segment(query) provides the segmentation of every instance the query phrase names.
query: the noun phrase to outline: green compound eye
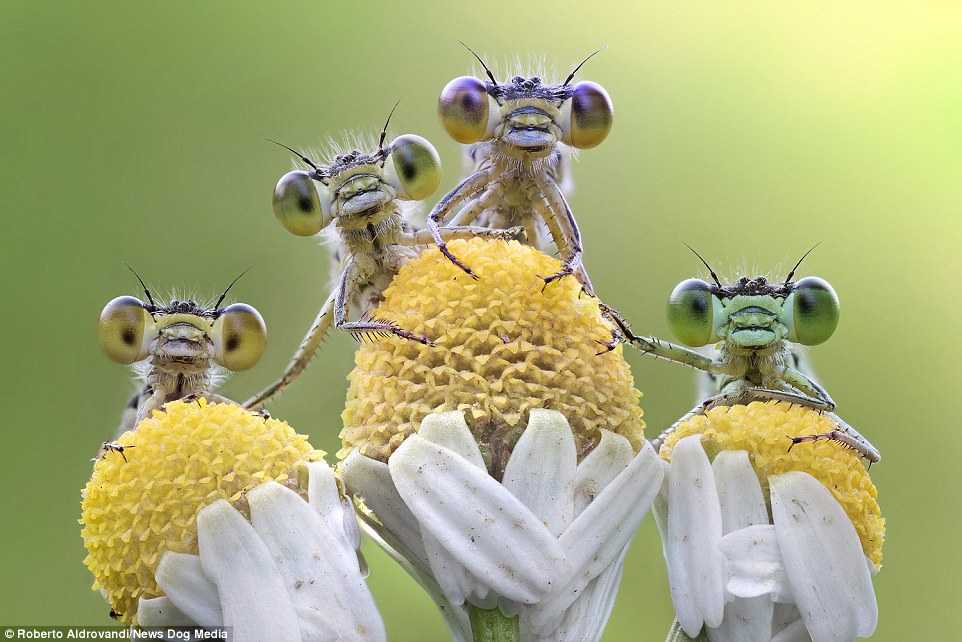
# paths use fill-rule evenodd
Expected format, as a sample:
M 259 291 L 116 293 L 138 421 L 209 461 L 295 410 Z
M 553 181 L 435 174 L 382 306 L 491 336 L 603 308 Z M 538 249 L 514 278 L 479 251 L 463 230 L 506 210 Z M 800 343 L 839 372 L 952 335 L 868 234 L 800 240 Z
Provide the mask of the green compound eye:
M 273 194 L 273 208 L 275 216 L 286 229 L 293 234 L 306 237 L 315 235 L 331 221 L 329 208 L 323 207 L 313 180 L 306 171 L 293 171 L 286 174 L 278 181 Z
M 699 279 L 687 279 L 674 288 L 668 300 L 667 313 L 669 327 L 674 335 L 684 344 L 695 347 L 707 345 L 713 340 L 714 310 L 713 297 L 711 293 L 711 286 L 706 282 Z
M 215 323 L 211 333 L 215 348 L 215 361 L 232 371 L 246 370 L 256 364 L 266 347 L 267 335 L 266 326 L 263 319 L 256 309 L 243 303 L 237 303 L 224 308 Z
M 144 339 L 150 315 L 141 301 L 131 296 L 123 296 L 114 299 L 107 304 L 100 315 L 97 327 L 98 340 L 103 351 L 111 360 L 123 364 L 131 364 L 147 357 L 147 346 Z
M 464 144 L 477 143 L 491 136 L 488 131 L 490 106 L 488 93 L 483 82 L 473 77 L 465 76 L 454 79 L 444 87 L 439 97 L 438 114 L 442 125 L 451 137 L 458 142 Z
M 793 291 L 786 300 L 786 308 L 790 308 L 792 316 L 789 326 L 790 332 L 787 339 L 805 345 L 816 345 L 824 342 L 832 335 L 839 321 L 839 303 L 836 293 L 826 281 L 816 277 L 806 277 L 796 283 Z
M 428 140 L 416 135 L 401 135 L 390 144 L 390 153 L 385 164 L 386 179 L 397 191 L 399 196 L 408 200 L 423 200 L 432 194 L 437 188 L 441 179 L 440 156 Z

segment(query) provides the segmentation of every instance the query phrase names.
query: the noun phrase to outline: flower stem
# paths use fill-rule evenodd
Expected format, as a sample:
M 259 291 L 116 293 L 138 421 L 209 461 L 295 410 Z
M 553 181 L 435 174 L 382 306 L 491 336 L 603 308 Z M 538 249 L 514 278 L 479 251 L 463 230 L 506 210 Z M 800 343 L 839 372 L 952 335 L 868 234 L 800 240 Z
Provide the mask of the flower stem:
M 704 627 L 695 638 L 692 638 L 687 635 L 682 628 L 677 619 L 672 622 L 672 624 L 665 642 L 710 642 Z
M 482 609 L 468 604 L 468 611 L 474 642 L 521 642 L 518 616 L 508 618 L 496 607 L 492 609 Z

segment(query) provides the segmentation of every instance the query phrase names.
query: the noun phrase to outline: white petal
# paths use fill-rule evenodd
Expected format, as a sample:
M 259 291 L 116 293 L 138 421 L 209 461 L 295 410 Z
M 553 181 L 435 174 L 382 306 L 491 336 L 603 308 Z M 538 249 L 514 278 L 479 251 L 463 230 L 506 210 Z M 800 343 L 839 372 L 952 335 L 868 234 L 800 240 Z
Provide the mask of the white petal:
M 799 618 L 784 628 L 771 638 L 771 642 L 811 642 L 812 639 L 808 632 L 802 619 Z
M 329 620 L 345 641 L 385 640 L 382 621 L 369 591 L 360 574 L 354 549 L 344 539 L 342 514 L 330 512 L 326 521 L 306 502 L 293 491 L 275 482 L 265 482 L 247 493 L 252 525 L 266 546 L 280 571 L 295 607 L 315 610 L 319 617 Z M 338 512 L 341 504 L 337 501 Z
M 472 604 L 486 608 L 492 608 L 496 603 L 492 605 L 491 600 L 487 600 L 489 589 L 462 565 L 454 557 L 431 533 L 422 527 L 422 536 L 432 574 L 445 596 L 452 604 L 461 606 L 469 597 L 474 597 Z
M 422 543 L 420 527 L 417 520 L 398 493 L 393 481 L 387 464 L 362 455 L 355 449 L 341 462 L 339 470 L 349 492 L 360 497 L 367 507 L 390 532 L 393 537 L 411 554 L 405 556 L 424 573 L 429 573 L 430 569 L 427 554 Z
M 680 439 L 673 451 L 669 475 L 669 501 L 667 521 L 666 555 L 672 599 L 680 625 L 690 637 L 696 637 L 704 624 L 710 627 L 718 627 L 723 619 L 725 598 L 724 582 L 726 578 L 724 560 L 718 545 L 722 535 L 721 513 L 712 469 L 701 443 L 699 434 Z
M 202 509 L 197 517 L 200 557 L 204 572 L 217 586 L 224 615 L 224 625 L 234 627 L 234 642 L 257 642 L 269 639 L 276 642 L 299 642 L 300 636 L 296 614 L 280 573 L 270 554 L 250 524 L 226 500 L 219 500 Z
M 736 597 L 726 604 L 722 624 L 716 628 L 709 628 L 707 631 L 710 642 L 737 642 L 761 640 L 767 640 L 771 635 L 774 604 L 769 595 L 761 595 L 753 598 L 744 598 Z
M 505 467 L 502 484 L 538 517 L 556 538 L 569 525 L 573 517 L 573 503 L 572 499 L 577 461 L 575 441 L 569 423 L 560 412 L 540 409 L 531 409 L 527 427 L 518 441 Z
M 624 568 L 624 559 L 629 546 L 625 546 L 617 560 L 585 587 L 580 596 L 560 617 L 542 627 L 536 639 L 563 642 L 587 642 L 600 640 L 614 605 Z
M 421 438 L 416 434 L 408 438 L 390 457 L 389 468 L 399 493 L 425 530 L 429 532 L 470 572 L 502 596 L 526 603 L 537 602 L 564 577 L 567 570 L 562 550 L 557 541 L 539 520 L 516 498 L 485 472 L 450 450 Z
M 479 468 L 485 469 L 485 463 L 479 447 L 465 420 L 463 411 L 449 411 L 430 414 L 423 419 L 417 431 L 419 436 L 436 444 L 447 448 L 460 455 Z
M 721 539 L 720 548 L 726 557 L 729 576 L 727 590 L 733 595 L 744 598 L 749 598 L 771 593 L 771 600 L 778 602 L 790 602 L 794 599 L 791 587 L 788 583 L 779 548 L 775 527 L 770 525 L 755 525 L 729 533 Z
M 559 539 L 572 570 L 568 581 L 541 605 L 540 613 L 533 617 L 534 626 L 540 626 L 563 613 L 577 599 L 588 583 L 615 563 L 633 536 L 650 507 L 662 484 L 664 469 L 650 444 L 646 441 L 641 450 L 629 464 L 572 523 Z
M 222 626 L 224 622 L 220 598 L 217 587 L 205 574 L 198 556 L 167 551 L 162 557 L 155 574 L 155 580 L 166 596 L 188 617 L 198 625 L 208 627 Z
M 866 566 L 860 542 L 853 525 L 840 505 L 823 485 L 807 473 L 794 471 L 770 477 L 771 497 L 773 519 L 788 579 L 801 615 L 813 640 L 850 640 L 871 635 L 877 623 L 878 611 L 870 574 Z
M 307 463 L 306 467 L 309 473 L 308 482 L 308 501 L 331 531 L 347 546 L 356 547 L 352 538 L 352 534 L 345 530 L 345 523 L 344 506 L 338 489 L 338 485 L 332 470 L 324 461 Z M 353 521 L 353 512 L 349 517 Z M 353 528 L 356 532 L 356 521 Z
M 718 454 L 712 463 L 722 516 L 722 532 L 726 534 L 736 530 L 757 524 L 769 524 L 768 511 L 758 478 L 751 464 L 746 450 L 723 451 Z
M 302 642 L 339 642 L 340 638 L 337 629 L 331 621 L 316 609 L 304 604 L 295 604 L 295 612 L 297 613 Z
M 630 462 L 635 457 L 629 441 L 624 437 L 602 428 L 600 442 L 577 466 L 575 478 L 574 499 L 574 515 L 579 515 Z
M 138 600 L 137 620 L 139 625 L 143 627 L 195 626 L 198 624 L 177 608 L 167 596 L 147 599 L 143 598 Z

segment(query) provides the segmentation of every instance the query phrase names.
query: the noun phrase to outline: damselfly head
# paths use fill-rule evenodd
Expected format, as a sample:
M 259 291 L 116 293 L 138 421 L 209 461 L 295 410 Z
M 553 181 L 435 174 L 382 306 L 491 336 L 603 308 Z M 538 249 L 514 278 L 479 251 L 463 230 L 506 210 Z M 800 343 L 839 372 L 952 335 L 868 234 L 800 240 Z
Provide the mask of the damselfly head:
M 165 305 L 157 305 L 145 288 L 149 303 L 132 296 L 121 296 L 110 301 L 101 312 L 97 327 L 98 340 L 105 354 L 114 361 L 124 364 L 131 364 L 152 357 L 154 363 L 161 366 L 166 363 L 200 363 L 212 359 L 219 365 L 234 371 L 247 369 L 258 361 L 266 345 L 266 327 L 260 314 L 251 306 L 241 303 L 219 307 L 227 291 L 220 298 L 215 306 L 207 308 L 192 300 L 185 301 L 173 300 Z
M 441 92 L 438 105 L 439 119 L 446 130 L 458 143 L 469 144 L 496 139 L 506 146 L 528 154 L 549 153 L 559 141 L 582 150 L 602 143 L 610 130 L 613 117 L 613 109 L 609 96 L 600 85 L 587 81 L 570 84 L 579 65 L 562 84 L 545 83 L 539 76 L 524 77 L 519 75 L 500 83 L 478 56 L 489 80 L 484 81 L 471 76 L 459 77 L 448 83 Z
M 833 334 L 839 320 L 839 302 L 834 290 L 827 282 L 817 277 L 806 277 L 796 282 L 789 281 L 772 283 L 762 276 L 751 278 L 743 276 L 732 284 L 722 284 L 709 267 L 715 282 L 709 283 L 700 279 L 688 279 L 676 286 L 669 297 L 667 310 L 669 326 L 678 339 L 689 346 L 702 346 L 723 341 L 730 351 L 738 353 L 763 353 L 780 347 L 785 340 L 806 345 L 814 345 L 824 342 Z
M 311 167 L 310 171 L 296 170 L 285 174 L 276 185 L 273 197 L 274 214 L 286 229 L 297 236 L 313 236 L 337 219 L 347 227 L 375 225 L 395 212 L 397 200 L 423 200 L 435 191 L 441 180 L 440 158 L 431 143 L 419 136 L 408 134 L 397 137 L 389 145 L 384 144 L 387 128 L 386 122 L 374 152 L 363 152 L 357 149 L 335 156 L 329 164 L 317 164 L 291 149 Z

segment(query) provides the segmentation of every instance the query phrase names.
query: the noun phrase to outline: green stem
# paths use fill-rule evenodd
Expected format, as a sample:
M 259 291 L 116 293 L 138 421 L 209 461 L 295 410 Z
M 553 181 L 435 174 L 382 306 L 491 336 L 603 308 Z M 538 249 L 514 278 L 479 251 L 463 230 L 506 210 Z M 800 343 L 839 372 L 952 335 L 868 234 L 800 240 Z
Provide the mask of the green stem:
M 489 610 L 479 608 L 471 605 L 467 605 L 474 642 L 521 642 L 519 620 L 517 616 L 508 618 L 497 607 Z
M 689 637 L 684 631 L 676 618 L 672 624 L 665 642 L 710 642 L 705 628 L 703 627 L 696 638 Z

